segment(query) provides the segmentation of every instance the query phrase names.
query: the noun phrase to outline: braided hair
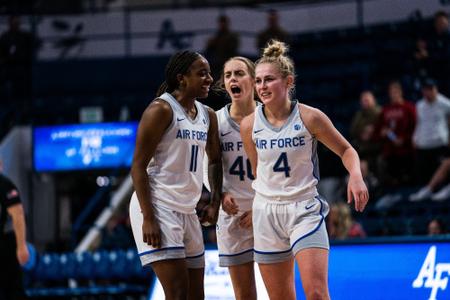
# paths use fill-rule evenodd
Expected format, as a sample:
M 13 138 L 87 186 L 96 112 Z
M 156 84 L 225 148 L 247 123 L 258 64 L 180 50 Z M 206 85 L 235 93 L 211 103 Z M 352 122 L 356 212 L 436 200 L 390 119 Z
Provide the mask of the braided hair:
M 165 81 L 162 83 L 157 92 L 157 96 L 161 95 L 165 92 L 171 93 L 179 87 L 179 82 L 177 77 L 178 73 L 183 75 L 188 73 L 190 67 L 197 59 L 201 57 L 199 53 L 187 50 L 175 53 L 170 59 L 165 68 Z

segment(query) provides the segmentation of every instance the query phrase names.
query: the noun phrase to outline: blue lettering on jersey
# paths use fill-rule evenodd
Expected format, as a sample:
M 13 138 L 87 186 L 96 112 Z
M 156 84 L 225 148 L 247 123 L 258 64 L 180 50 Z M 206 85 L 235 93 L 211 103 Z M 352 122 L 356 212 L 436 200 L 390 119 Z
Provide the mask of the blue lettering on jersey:
M 179 129 L 177 132 L 176 139 L 189 139 L 202 141 L 206 141 L 207 139 L 207 132 L 201 131 L 192 130 L 184 129 L 183 130 Z
M 243 148 L 243 144 L 242 141 L 238 141 L 236 142 L 222 142 L 221 145 L 222 152 L 228 152 L 239 151 Z
M 233 142 L 223 142 L 225 143 L 221 143 L 221 147 L 223 153 L 224 152 L 234 151 L 234 147 Z
M 256 140 L 256 147 L 259 149 L 267 149 L 267 140 L 257 139 Z
M 305 145 L 305 137 L 303 136 L 296 137 L 298 136 L 290 138 L 291 137 L 289 137 L 277 139 L 264 140 L 260 139 L 256 139 L 256 146 L 258 149 L 262 149 L 287 148 L 300 147 Z

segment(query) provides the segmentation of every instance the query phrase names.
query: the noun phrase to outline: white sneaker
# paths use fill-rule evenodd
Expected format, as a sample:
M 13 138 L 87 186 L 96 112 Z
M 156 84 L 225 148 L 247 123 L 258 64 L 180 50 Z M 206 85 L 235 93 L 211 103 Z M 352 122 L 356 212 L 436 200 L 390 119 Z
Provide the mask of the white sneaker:
M 378 199 L 375 205 L 375 209 L 379 210 L 383 210 L 388 209 L 398 202 L 402 199 L 402 195 L 400 194 L 387 194 Z
M 412 202 L 417 202 L 430 198 L 432 194 L 432 192 L 428 186 L 425 186 L 415 193 L 414 193 L 409 196 L 409 200 Z
M 450 184 L 444 187 L 439 191 L 431 196 L 431 200 L 436 201 L 442 201 L 446 200 L 450 198 Z

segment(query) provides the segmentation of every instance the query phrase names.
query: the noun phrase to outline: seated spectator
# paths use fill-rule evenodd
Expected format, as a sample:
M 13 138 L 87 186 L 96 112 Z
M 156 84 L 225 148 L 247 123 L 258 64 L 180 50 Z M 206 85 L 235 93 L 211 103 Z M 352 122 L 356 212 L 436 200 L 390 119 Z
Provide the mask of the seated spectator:
M 375 141 L 374 136 L 375 127 L 379 117 L 381 110 L 380 106 L 378 105 L 374 95 L 371 91 L 367 90 L 361 93 L 360 98 L 360 109 L 355 114 L 352 120 L 350 130 L 351 141 L 360 156 L 361 160 L 366 160 L 368 163 L 369 170 L 375 170 L 376 162 L 379 149 L 379 144 Z
M 275 39 L 284 42 L 288 44 L 290 43 L 290 36 L 279 24 L 278 12 L 274 9 L 270 9 L 267 13 L 267 28 L 260 32 L 257 37 L 257 41 L 256 45 L 259 51 L 261 51 L 271 39 Z
M 415 147 L 415 157 L 416 179 L 418 184 L 426 184 L 429 180 L 442 161 L 448 154 L 449 135 L 448 122 L 448 118 L 450 114 L 450 99 L 439 93 L 436 82 L 432 79 L 428 78 L 423 81 L 422 86 L 422 90 L 423 98 L 416 104 L 417 118 L 417 122 L 413 136 L 413 140 Z
M 409 200 L 413 202 L 421 201 L 429 198 L 434 201 L 443 201 L 450 198 L 450 183 L 441 188 L 440 190 L 438 189 L 447 178 L 450 172 L 450 158 L 446 158 L 448 159 L 443 160 L 439 167 L 434 174 L 428 184 L 420 189 L 416 193 L 409 195 Z
M 433 218 L 428 224 L 427 231 L 429 236 L 433 236 L 437 235 L 446 234 L 446 230 L 444 222 L 441 219 L 437 218 Z
M 338 202 L 331 205 L 329 214 L 327 218 L 327 228 L 329 235 L 330 239 L 338 239 L 359 238 L 363 238 L 367 236 L 362 226 L 357 222 L 353 220 L 351 213 L 350 206 L 342 202 Z
M 414 104 L 404 99 L 402 85 L 397 81 L 391 81 L 388 86 L 389 103 L 383 107 L 377 126 L 376 133 L 378 138 L 381 143 L 382 157 L 380 165 L 380 178 L 383 184 L 389 187 L 395 187 L 410 183 L 412 178 L 410 176 L 413 172 L 413 167 L 411 163 L 413 160 L 413 155 L 412 136 L 414 131 L 416 119 L 416 113 Z

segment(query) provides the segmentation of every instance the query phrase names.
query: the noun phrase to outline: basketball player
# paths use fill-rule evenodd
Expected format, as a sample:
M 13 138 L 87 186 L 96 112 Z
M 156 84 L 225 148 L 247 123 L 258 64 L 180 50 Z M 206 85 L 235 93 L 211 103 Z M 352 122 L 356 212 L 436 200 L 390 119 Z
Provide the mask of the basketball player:
M 157 97 L 144 112 L 138 128 L 136 147 L 131 170 L 135 191 L 130 203 L 130 218 L 134 237 L 143 266 L 151 266 L 162 285 L 166 299 L 204 299 L 203 279 L 204 275 L 204 246 L 200 222 L 195 212 L 195 207 L 201 195 L 203 176 L 203 156 L 206 150 L 209 158 L 209 172 L 212 191 L 212 201 L 204 207 L 200 216 L 200 221 L 216 224 L 221 193 L 222 173 L 220 150 L 217 128 L 217 119 L 213 110 L 202 105 L 195 99 L 207 97 L 212 80 L 209 64 L 205 58 L 196 52 L 184 51 L 172 56 L 166 67 L 165 74 L 165 81 L 161 87 Z
M 254 112 L 257 103 L 254 99 L 254 63 L 245 57 L 233 57 L 226 62 L 219 82 L 222 88 L 224 87 L 232 102 L 216 112 L 218 120 L 222 155 L 222 166 L 224 171 L 222 207 L 220 211 L 216 229 L 219 254 L 219 263 L 221 267 L 228 267 L 236 299 L 256 300 L 256 288 L 254 272 L 252 215 L 251 211 L 254 192 L 250 184 L 254 178 L 248 158 L 244 150 L 240 134 L 240 122 L 246 116 Z
M 294 257 L 299 267 L 303 288 L 307 299 L 329 299 L 328 285 L 327 281 L 329 244 L 324 219 L 329 209 L 327 203 L 318 195 L 316 187 L 319 179 L 316 150 L 317 140 L 324 144 L 339 156 L 350 175 L 348 186 L 348 204 L 354 199 L 356 211 L 362 211 L 368 200 L 368 192 L 361 175 L 359 158 L 356 152 L 335 128 L 327 116 L 317 109 L 291 100 L 291 93 L 294 87 L 295 72 L 292 60 L 285 55 L 287 49 L 284 43 L 277 41 L 271 41 L 264 50 L 263 56 L 256 62 L 256 75 L 255 84 L 257 93 L 263 104 L 241 122 L 241 131 L 242 139 L 256 178 L 252 184 L 255 191 L 253 206 L 253 219 L 255 259 L 259 266 L 270 299 L 280 299 L 287 300 L 296 299 L 294 280 Z

